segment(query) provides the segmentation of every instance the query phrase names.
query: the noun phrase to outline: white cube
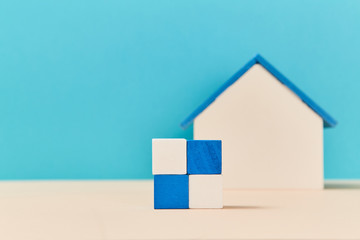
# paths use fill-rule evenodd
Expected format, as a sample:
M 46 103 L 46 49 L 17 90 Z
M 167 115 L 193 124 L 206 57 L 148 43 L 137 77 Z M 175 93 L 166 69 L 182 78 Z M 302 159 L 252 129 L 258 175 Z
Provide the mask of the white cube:
M 154 175 L 161 174 L 187 174 L 187 148 L 186 150 L 187 143 L 186 139 L 152 139 L 152 171 Z
M 222 175 L 189 175 L 189 208 L 223 208 L 223 182 Z

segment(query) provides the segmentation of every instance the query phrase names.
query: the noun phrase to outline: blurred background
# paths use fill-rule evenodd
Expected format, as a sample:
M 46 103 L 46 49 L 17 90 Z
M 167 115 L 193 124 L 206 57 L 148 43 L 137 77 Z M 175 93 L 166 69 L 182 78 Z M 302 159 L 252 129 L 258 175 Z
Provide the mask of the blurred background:
M 141 1 L 49 0 L 19 1 L 0 1 L 0 179 L 151 179 L 151 137 L 171 137 L 192 138 L 192 126 L 185 130 L 180 129 L 180 122 L 241 67 L 259 52 L 264 57 L 337 120 L 339 124 L 334 129 L 325 129 L 324 135 L 325 153 L 325 179 L 360 179 L 360 113 L 358 105 L 360 101 L 360 46 L 360 1 L 198 1 Z

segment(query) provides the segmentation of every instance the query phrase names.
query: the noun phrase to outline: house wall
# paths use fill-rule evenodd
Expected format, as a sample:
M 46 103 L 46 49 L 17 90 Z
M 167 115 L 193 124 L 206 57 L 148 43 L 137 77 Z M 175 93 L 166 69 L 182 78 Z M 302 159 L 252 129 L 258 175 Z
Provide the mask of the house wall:
M 323 120 L 305 104 L 291 91 L 259 64 L 256 64 L 222 94 L 194 120 L 194 139 L 221 139 L 223 143 L 223 162 L 224 188 L 243 188 L 298 189 L 323 189 Z

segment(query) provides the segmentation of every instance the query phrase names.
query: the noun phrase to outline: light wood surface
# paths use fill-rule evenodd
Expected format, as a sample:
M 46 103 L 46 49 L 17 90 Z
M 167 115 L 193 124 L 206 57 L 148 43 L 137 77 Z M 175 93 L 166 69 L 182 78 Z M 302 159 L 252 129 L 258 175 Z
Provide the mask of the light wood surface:
M 20 182 L 0 182 L 0 239 L 9 240 L 58 240 L 147 239 L 305 239 L 360 239 L 360 182 L 328 182 L 325 190 L 299 191 L 271 191 L 267 190 L 229 191 L 224 192 L 224 209 L 157 210 L 153 210 L 152 181 L 43 181 Z

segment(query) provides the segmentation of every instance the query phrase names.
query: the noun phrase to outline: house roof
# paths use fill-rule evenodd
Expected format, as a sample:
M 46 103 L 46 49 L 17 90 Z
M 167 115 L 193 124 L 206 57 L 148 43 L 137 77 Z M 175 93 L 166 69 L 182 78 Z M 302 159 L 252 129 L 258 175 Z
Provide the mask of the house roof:
M 316 113 L 322 118 L 324 123 L 324 127 L 333 127 L 337 125 L 337 121 L 332 117 L 324 110 L 303 92 L 291 82 L 260 55 L 257 55 L 252 59 L 244 66 L 239 70 L 214 93 L 203 103 L 192 113 L 181 123 L 181 127 L 184 128 L 188 127 L 200 113 L 202 113 L 209 105 L 215 101 L 217 97 L 221 95 L 224 91 L 234 83 L 246 72 L 255 64 L 260 64 L 283 84 L 291 90 L 307 105 Z

